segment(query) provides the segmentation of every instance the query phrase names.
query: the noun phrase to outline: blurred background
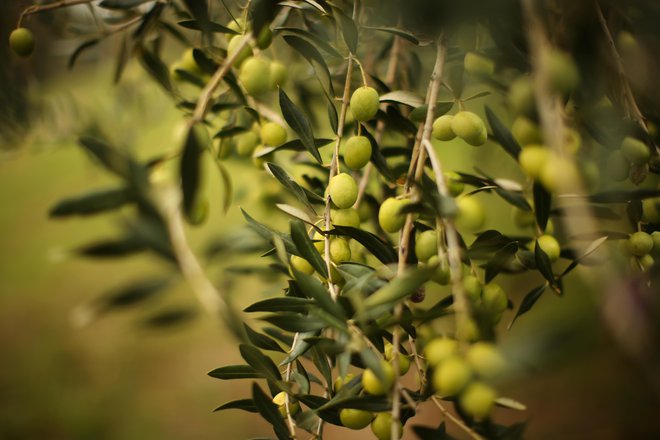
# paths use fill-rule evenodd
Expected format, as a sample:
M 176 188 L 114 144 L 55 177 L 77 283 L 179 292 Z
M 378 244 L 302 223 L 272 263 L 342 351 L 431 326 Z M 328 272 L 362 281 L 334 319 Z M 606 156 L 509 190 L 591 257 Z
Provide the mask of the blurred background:
M 247 382 L 219 382 L 205 374 L 218 366 L 241 362 L 236 341 L 220 322 L 200 311 L 184 283 L 174 283 L 156 309 L 180 308 L 190 311 L 191 319 L 167 328 L 152 328 L 144 324 L 157 310 L 147 306 L 104 316 L 84 327 L 76 325 L 75 312 L 97 296 L 150 274 L 156 275 L 172 269 L 159 260 L 143 254 L 124 261 L 85 260 L 75 256 L 71 250 L 119 231 L 122 213 L 60 221 L 47 218 L 49 209 L 59 199 L 113 182 L 76 146 L 76 134 L 97 122 L 115 141 L 144 159 L 179 145 L 181 115 L 163 92 L 147 78 L 135 60 L 130 62 L 120 84 L 113 84 L 113 55 L 120 41 L 111 39 L 81 57 L 74 70 L 67 70 L 68 56 L 81 41 L 57 34 L 63 14 L 41 14 L 28 20 L 37 37 L 37 50 L 31 59 L 21 61 L 8 53 L 7 38 L 25 2 L 1 2 L 0 17 L 0 319 L 0 439 L 237 439 L 269 435 L 268 427 L 255 416 L 241 411 L 211 412 L 223 402 L 248 396 Z M 533 311 L 521 318 L 509 332 L 502 326 L 504 348 L 518 371 L 500 386 L 511 397 L 528 405 L 526 413 L 497 409 L 496 420 L 527 423 L 526 439 L 585 439 L 656 438 L 660 432 L 654 417 L 660 413 L 660 401 L 648 374 L 623 352 L 611 337 L 598 304 L 576 270 L 563 298 L 546 292 Z M 244 227 L 239 206 L 259 218 L 266 215 L 262 192 L 277 192 L 273 181 L 253 179 L 253 165 L 230 158 L 235 201 L 228 213 L 223 213 L 219 197 L 211 198 L 211 214 L 204 227 L 190 231 L 194 248 L 201 251 L 218 238 Z M 489 144 L 478 152 L 481 168 L 516 179 L 522 177 L 497 146 Z M 242 281 L 236 308 L 246 307 L 249 301 L 280 290 L 283 283 L 254 278 Z M 454 148 L 440 151 L 442 159 L 451 169 L 470 172 L 476 151 Z M 510 224 L 510 208 L 498 199 L 483 197 L 489 212 L 489 228 Z M 502 280 L 516 306 L 538 279 L 513 286 Z M 441 417 L 433 406 L 422 406 L 416 423 L 437 424 Z M 206 186 L 218 194 L 222 184 L 216 173 L 209 172 Z M 327 438 L 369 438 L 366 432 L 336 434 L 329 430 Z M 222 261 L 210 269 L 212 278 L 222 285 Z M 462 435 L 448 422 L 449 431 L 458 437 Z M 506 312 L 505 325 L 513 314 Z

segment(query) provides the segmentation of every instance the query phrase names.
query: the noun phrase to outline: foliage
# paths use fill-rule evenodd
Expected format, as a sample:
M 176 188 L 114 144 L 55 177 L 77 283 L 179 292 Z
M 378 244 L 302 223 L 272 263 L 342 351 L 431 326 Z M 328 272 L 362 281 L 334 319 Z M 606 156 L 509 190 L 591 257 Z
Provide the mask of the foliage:
M 118 258 L 147 250 L 176 266 L 206 310 L 223 318 L 239 340 L 244 364 L 219 367 L 208 374 L 220 380 L 253 379 L 245 398 L 220 405 L 215 411 L 237 409 L 257 413 L 271 424 L 277 439 L 296 438 L 303 430 L 321 437 L 325 424 L 342 425 L 342 410 L 358 410 L 355 428 L 370 422 L 377 438 L 398 438 L 422 402 L 431 401 L 446 415 L 445 405 L 454 404 L 458 415 L 448 419 L 473 438 L 522 438 L 525 425 L 499 426 L 491 416 L 494 405 L 517 411 L 526 407 L 495 390 L 508 364 L 496 347 L 502 336 L 499 325 L 507 309 L 515 308 L 509 328 L 526 313 L 537 312 L 535 305 L 546 290 L 562 296 L 566 279 L 577 266 L 600 264 L 592 289 L 607 291 L 608 282 L 626 276 L 651 291 L 660 272 L 652 256 L 660 252 L 657 128 L 660 107 L 639 92 L 651 87 L 625 67 L 648 61 L 643 42 L 648 33 L 657 32 L 651 21 L 660 11 L 648 2 L 607 3 L 513 2 L 256 0 L 246 2 L 104 0 L 96 7 L 106 11 L 107 30 L 87 37 L 71 55 L 70 66 L 103 39 L 121 34 L 115 78 L 119 82 L 127 62 L 135 57 L 186 119 L 186 135 L 177 153 L 142 162 L 91 132 L 80 136 L 80 145 L 120 183 L 64 199 L 51 208 L 50 216 L 95 215 L 130 206 L 135 214 L 121 237 L 92 243 L 78 251 L 83 256 Z M 204 158 L 212 158 L 222 177 L 225 209 L 232 203 L 232 172 L 224 163 L 230 154 L 248 159 L 279 182 L 292 204 L 276 204 L 292 220 L 286 232 L 243 212 L 248 227 L 261 239 L 257 246 L 220 246 L 215 252 L 259 253 L 282 288 L 282 295 L 258 301 L 243 310 L 266 324 L 252 329 L 210 281 L 187 242 L 183 219 L 193 227 L 206 221 L 209 200 L 200 192 Z M 498 144 L 519 165 L 525 177 L 519 181 L 487 174 L 477 167 L 471 172 L 444 169 L 435 150 L 451 145 L 466 149 Z M 99 298 L 91 314 L 127 307 L 156 296 L 169 284 L 169 279 L 144 280 Z M 511 204 L 520 237 L 483 227 L 487 214 L 475 196 L 479 192 Z M 537 279 L 516 306 L 494 279 L 522 275 Z M 190 310 L 171 310 L 150 320 L 148 325 L 169 325 L 191 316 Z M 412 427 L 418 438 L 450 438 L 443 423 L 436 427 Z M 359 136 L 361 156 L 349 169 L 343 161 L 349 139 Z M 36 13 L 88 1 L 31 6 L 18 23 Z M 424 301 L 435 284 L 450 285 L 450 295 L 434 301 Z M 412 366 L 418 385 L 406 388 L 400 378 Z M 177 44 L 187 48 L 176 62 L 167 61 Z M 175 177 L 163 173 L 170 162 L 178 165 Z M 610 254 L 625 254 L 623 264 Z M 286 68 L 300 61 L 305 69 Z M 615 239 L 625 246 L 609 246 Z

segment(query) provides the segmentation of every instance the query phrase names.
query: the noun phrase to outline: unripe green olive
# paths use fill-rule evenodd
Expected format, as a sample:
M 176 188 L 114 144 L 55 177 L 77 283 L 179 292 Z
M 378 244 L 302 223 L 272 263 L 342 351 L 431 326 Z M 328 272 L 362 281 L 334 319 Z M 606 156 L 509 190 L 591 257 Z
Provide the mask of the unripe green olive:
M 481 54 L 474 52 L 467 52 L 464 58 L 464 70 L 469 73 L 474 75 L 481 76 L 491 76 L 494 72 L 495 68 L 495 64 L 493 60 Z
M 437 254 L 437 234 L 435 230 L 428 230 L 424 231 L 417 235 L 415 243 L 415 253 L 419 261 L 426 262 L 433 256 Z
M 467 350 L 466 357 L 468 363 L 477 374 L 484 378 L 494 378 L 502 374 L 506 367 L 506 361 L 498 349 L 494 344 L 486 342 L 476 342 Z
M 251 156 L 259 143 L 259 136 L 254 131 L 249 131 L 235 136 L 235 143 L 236 151 L 239 156 L 246 157 Z
M 33 33 L 28 28 L 21 27 L 11 31 L 9 38 L 10 49 L 17 55 L 21 57 L 29 57 L 33 53 L 35 45 L 35 41 Z
M 391 364 L 383 360 L 381 363 L 381 367 L 383 371 L 384 379 L 382 382 L 372 369 L 367 369 L 365 370 L 362 376 L 362 385 L 365 392 L 372 395 L 384 395 L 389 391 L 394 383 L 395 377 L 395 373 Z
M 642 202 L 642 219 L 647 222 L 652 223 L 660 223 L 660 196 L 655 198 L 643 199 Z
M 511 132 L 514 137 L 521 146 L 531 145 L 535 144 L 537 145 L 542 143 L 542 136 L 537 124 L 525 116 L 520 116 L 515 119 L 512 125 Z
M 447 285 L 450 280 L 450 272 L 449 267 L 446 261 L 441 261 L 439 255 L 434 255 L 428 260 L 427 264 L 431 266 L 433 265 L 437 265 L 437 267 L 431 276 L 431 280 L 441 285 Z
M 272 89 L 282 86 L 286 82 L 288 75 L 286 67 L 282 63 L 278 61 L 272 61 L 270 67 L 270 85 Z
M 535 246 L 539 246 L 547 255 L 550 261 L 553 262 L 559 258 L 561 249 L 559 244 L 553 236 L 549 235 L 542 235 L 538 237 L 535 243 Z
M 456 220 L 459 227 L 469 230 L 476 230 L 482 227 L 485 221 L 485 214 L 482 206 L 474 197 L 462 196 L 456 200 L 458 210 L 458 214 Z
M 305 259 L 299 256 L 293 255 L 290 261 L 291 267 L 298 271 L 309 275 L 313 274 L 315 270 L 311 264 Z
M 442 115 L 434 120 L 432 127 L 432 136 L 436 139 L 443 141 L 448 141 L 453 139 L 457 136 L 452 129 L 452 121 L 454 117 L 451 115 Z
M 639 231 L 634 233 L 629 237 L 627 245 L 630 253 L 638 257 L 641 257 L 651 252 L 654 246 L 654 241 L 651 235 L 647 233 Z
M 535 219 L 535 215 L 533 211 L 529 211 L 514 207 L 512 213 L 514 224 L 518 227 L 522 229 L 528 228 L 534 226 L 536 221 Z
M 360 226 L 360 220 L 359 215 L 357 210 L 352 208 L 343 209 L 331 210 L 331 221 L 333 225 L 338 226 L 347 226 L 357 228 Z
M 263 50 L 267 49 L 270 45 L 272 41 L 272 32 L 270 28 L 264 26 L 260 32 L 256 40 L 256 44 L 259 49 Z
M 459 357 L 455 356 L 444 360 L 433 372 L 432 381 L 433 386 L 436 391 L 443 396 L 450 396 L 455 395 L 461 391 L 468 383 L 472 375 L 472 371 L 466 361 Z
M 514 81 L 511 85 L 508 92 L 508 100 L 512 109 L 516 114 L 529 115 L 534 114 L 536 105 L 535 102 L 535 97 L 533 87 L 531 80 L 528 76 L 521 76 Z
M 330 242 L 330 257 L 333 262 L 337 264 L 347 261 L 351 260 L 351 252 L 349 244 L 347 239 L 342 238 L 333 238 Z
M 183 53 L 180 61 L 177 65 L 177 68 L 181 69 L 199 76 L 205 73 L 201 69 L 194 57 L 194 48 L 189 48 Z
M 348 173 L 340 173 L 332 178 L 329 182 L 328 188 L 328 192 L 333 203 L 340 209 L 351 208 L 357 199 L 358 191 L 357 183 L 355 181 Z
M 351 373 L 347 373 L 345 377 L 337 377 L 335 380 L 333 385 L 335 393 L 339 392 L 343 387 L 345 385 L 351 381 L 355 376 L 355 375 Z
M 444 175 L 448 191 L 452 197 L 456 197 L 460 195 L 464 191 L 465 185 L 461 180 L 460 175 L 454 172 L 445 172 Z
M 625 56 L 628 56 L 635 53 L 639 46 L 634 36 L 630 32 L 626 31 L 622 31 L 618 33 L 616 40 L 616 45 L 620 53 Z
M 397 358 L 398 358 L 398 363 L 399 375 L 405 375 L 408 371 L 410 367 L 410 361 L 409 357 L 399 351 Z M 393 361 L 393 346 L 390 342 L 386 342 L 384 353 L 385 359 L 391 362 Z
M 438 337 L 431 340 L 426 344 L 423 351 L 427 364 L 433 367 L 437 367 L 439 365 L 445 360 L 455 356 L 458 352 L 458 341 L 456 340 L 442 337 Z
M 275 122 L 265 122 L 261 127 L 260 133 L 262 141 L 265 145 L 272 146 L 278 146 L 286 142 L 287 138 L 287 133 L 285 129 L 279 124 Z
M 638 258 L 639 264 L 644 270 L 648 270 L 655 264 L 655 260 L 654 259 L 649 253 Z
M 650 151 L 647 145 L 641 141 L 632 137 L 626 136 L 622 142 L 621 147 L 621 151 L 629 163 L 634 164 L 642 164 L 647 163 L 650 157 Z
M 565 157 L 554 154 L 550 154 L 547 161 L 543 166 L 539 175 L 539 179 L 545 188 L 551 191 L 561 191 L 573 189 L 580 181 L 578 169 L 573 161 Z
M 378 440 L 398 440 L 402 437 L 403 433 L 403 426 L 399 420 L 398 425 L 398 437 L 392 438 L 391 434 L 392 420 L 392 416 L 390 412 L 380 412 L 382 413 L 377 413 L 371 425 L 371 430 Z
M 466 296 L 472 303 L 476 303 L 480 300 L 483 288 L 481 283 L 478 278 L 472 275 L 465 275 L 462 281 L 464 292 Z
M 613 180 L 618 182 L 626 180 L 629 176 L 630 168 L 629 164 L 622 151 L 620 150 L 614 150 L 608 155 L 606 162 L 606 169 L 608 174 Z
M 373 88 L 366 86 L 362 86 L 354 91 L 350 99 L 350 110 L 356 120 L 362 122 L 372 119 L 376 114 L 380 105 L 378 92 Z
M 357 430 L 363 429 L 371 423 L 374 417 L 372 413 L 368 411 L 356 409 L 349 408 L 345 408 L 340 410 L 339 415 L 342 425 L 350 429 Z
M 482 305 L 489 315 L 492 324 L 497 324 L 501 319 L 503 313 L 506 309 L 508 304 L 508 299 L 505 292 L 498 284 L 490 283 L 484 287 L 482 295 Z
M 361 169 L 369 162 L 372 151 L 372 147 L 368 138 L 364 136 L 353 136 L 347 140 L 344 146 L 344 160 L 348 168 L 355 170 Z
M 462 409 L 468 414 L 478 421 L 485 419 L 491 412 L 497 397 L 496 391 L 490 386 L 480 382 L 472 382 L 459 397 L 459 401 Z
M 270 63 L 265 59 L 258 57 L 252 57 L 245 60 L 240 67 L 239 79 L 248 94 L 255 96 L 262 94 L 270 89 Z
M 252 49 L 249 45 L 245 45 L 236 57 L 234 62 L 234 66 L 240 67 L 243 62 L 253 54 Z M 228 56 L 232 56 L 235 53 L 243 38 L 232 38 L 228 44 L 227 50 Z
M 538 178 L 542 170 L 550 155 L 547 149 L 538 145 L 526 146 L 519 154 L 518 160 L 523 171 L 529 176 L 533 178 Z
M 406 218 L 406 214 L 400 212 L 401 209 L 410 202 L 408 199 L 397 199 L 392 197 L 387 199 L 381 204 L 378 215 L 378 220 L 381 227 L 385 232 L 392 233 L 399 231 L 403 227 Z
M 580 79 L 579 71 L 570 55 L 554 49 L 548 56 L 547 71 L 550 86 L 556 91 L 565 94 L 572 92 L 578 86 Z
M 479 146 L 485 143 L 487 135 L 486 127 L 482 119 L 475 113 L 467 111 L 459 111 L 453 118 L 451 122 L 451 129 L 455 134 L 469 144 L 475 146 Z
M 280 413 L 282 417 L 287 417 L 286 401 L 287 397 L 287 393 L 283 391 L 279 393 L 272 399 L 273 403 L 277 405 Z M 295 414 L 299 411 L 300 407 L 298 401 L 294 402 L 292 398 L 289 398 L 289 411 L 291 415 Z
M 225 26 L 230 29 L 235 31 L 239 34 L 225 33 L 225 37 L 228 43 L 229 42 L 236 37 L 243 33 L 244 25 L 243 19 L 239 17 L 235 20 L 230 20 Z

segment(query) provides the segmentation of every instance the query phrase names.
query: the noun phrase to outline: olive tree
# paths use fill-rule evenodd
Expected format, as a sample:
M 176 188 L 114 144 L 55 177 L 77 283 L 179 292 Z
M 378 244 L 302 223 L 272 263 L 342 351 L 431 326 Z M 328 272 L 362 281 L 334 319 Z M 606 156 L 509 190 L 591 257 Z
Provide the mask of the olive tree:
M 182 144 L 149 161 L 141 161 L 95 134 L 81 133 L 80 145 L 117 179 L 117 185 L 64 199 L 51 208 L 50 216 L 96 215 L 130 205 L 134 214 L 123 235 L 82 248 L 82 255 L 122 257 L 147 250 L 175 266 L 205 310 L 226 323 L 238 340 L 244 364 L 221 366 L 208 374 L 216 379 L 249 380 L 244 399 L 224 403 L 216 410 L 245 410 L 269 421 L 278 439 L 321 437 L 328 423 L 355 430 L 370 427 L 377 439 L 399 439 L 424 401 L 438 408 L 438 427 L 412 426 L 411 432 L 423 439 L 451 438 L 444 423 L 455 426 L 471 438 L 522 438 L 525 425 L 502 426 L 491 413 L 495 406 L 524 412 L 525 404 L 506 397 L 499 380 L 512 366 L 498 346 L 518 317 L 541 312 L 534 306 L 542 295 L 561 294 L 577 272 L 599 302 L 620 304 L 624 313 L 635 314 L 633 294 L 657 317 L 657 297 L 660 208 L 658 140 L 659 107 L 654 52 L 660 7 L 652 2 L 504 0 L 499 2 L 426 0 L 248 0 L 241 2 L 218 0 L 63 0 L 27 7 L 9 39 L 16 56 L 30 57 L 36 43 L 29 28 L 32 15 L 83 3 L 105 12 L 98 32 L 84 36 L 69 60 L 71 65 L 106 38 L 122 38 L 114 75 L 119 82 L 126 62 L 136 58 L 181 114 L 187 130 Z M 288 200 L 272 207 L 290 220 L 287 230 L 276 230 L 271 221 L 243 212 L 246 224 L 260 239 L 258 246 L 218 245 L 215 253 L 256 252 L 282 293 L 246 306 L 244 314 L 255 314 L 264 325 L 253 329 L 206 274 L 207 265 L 188 243 L 186 227 L 204 223 L 210 202 L 199 192 L 205 157 L 214 160 L 226 186 L 218 188 L 227 209 L 232 203 L 232 172 L 228 160 L 254 161 L 254 173 L 267 173 L 279 183 Z M 449 169 L 438 154 L 447 149 L 499 149 L 501 161 L 518 168 L 520 178 L 485 173 L 477 160 L 474 168 Z M 165 287 L 152 279 L 106 298 L 96 307 L 107 308 L 137 304 Z M 497 198 L 510 206 L 513 235 L 485 228 L 487 216 L 497 215 L 482 207 L 483 198 Z M 635 344 L 626 345 L 626 328 L 606 314 L 612 333 L 638 362 L 649 361 Z M 533 289 L 508 293 L 497 281 L 522 277 L 537 279 Z M 173 64 L 164 60 L 179 46 L 187 47 Z M 176 176 L 161 173 L 168 163 L 176 163 Z M 292 76 L 293 63 L 304 63 L 304 73 Z M 226 271 L 225 277 L 253 276 Z M 174 313 L 160 318 L 165 321 L 178 319 Z

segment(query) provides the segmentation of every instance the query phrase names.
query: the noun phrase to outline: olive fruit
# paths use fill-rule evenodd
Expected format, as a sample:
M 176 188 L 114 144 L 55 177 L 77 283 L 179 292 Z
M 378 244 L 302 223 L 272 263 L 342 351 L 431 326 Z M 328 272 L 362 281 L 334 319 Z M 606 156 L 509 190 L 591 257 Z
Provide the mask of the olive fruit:
M 427 364 L 433 367 L 437 367 L 439 365 L 445 360 L 455 356 L 458 352 L 458 341 L 451 339 L 442 337 L 438 337 L 427 342 L 423 351 Z
M 355 375 L 351 373 L 347 373 L 346 376 L 342 377 L 337 377 L 335 380 L 333 385 L 335 393 L 339 392 L 343 387 L 345 385 L 351 381 L 353 379 L 354 379 Z
M 444 360 L 433 372 L 432 381 L 434 389 L 443 396 L 451 396 L 456 394 L 462 390 L 468 383 L 472 375 L 472 370 L 465 360 L 457 356 L 454 356 Z
M 259 143 L 259 136 L 254 131 L 250 131 L 240 134 L 235 137 L 235 145 L 237 154 L 244 157 L 251 156 L 254 151 Z
M 461 179 L 460 175 L 454 172 L 445 172 L 444 175 L 448 191 L 452 197 L 456 197 L 460 195 L 464 191 L 465 185 Z
M 251 47 L 249 45 L 245 45 L 241 51 L 237 55 L 234 61 L 233 66 L 240 67 L 243 62 L 253 54 Z M 228 44 L 227 50 L 228 56 L 232 56 L 237 50 L 243 38 L 232 38 Z
M 331 210 L 331 221 L 333 225 L 338 226 L 347 226 L 357 228 L 360 226 L 360 218 L 357 210 L 352 208 L 348 208 L 342 209 Z
M 519 162 L 522 169 L 527 175 L 533 178 L 538 178 L 542 170 L 550 155 L 547 149 L 538 145 L 533 145 L 523 148 L 518 157 Z
M 539 246 L 547 255 L 550 261 L 553 262 L 559 258 L 561 249 L 559 244 L 553 236 L 549 235 L 542 235 L 538 237 L 535 243 L 535 246 Z
M 508 92 L 508 101 L 513 111 L 518 114 L 527 115 L 532 115 L 535 111 L 535 97 L 533 87 L 531 80 L 528 76 L 521 76 L 514 81 L 511 85 Z
M 333 238 L 330 242 L 330 257 L 333 262 L 337 264 L 347 261 L 351 260 L 351 252 L 349 244 L 347 239 L 342 238 Z
M 399 231 L 403 227 L 406 218 L 406 214 L 400 212 L 403 207 L 409 203 L 410 203 L 408 199 L 397 199 L 392 197 L 387 199 L 381 204 L 378 215 L 378 220 L 381 227 L 385 232 L 392 233 Z
M 287 133 L 285 129 L 279 124 L 275 122 L 266 122 L 261 126 L 260 133 L 261 139 L 264 144 L 270 146 L 278 146 L 284 143 L 287 139 Z
M 471 302 L 475 303 L 481 298 L 481 294 L 483 289 L 482 285 L 478 278 L 472 275 L 465 275 L 462 280 L 463 288 L 464 292 L 467 298 L 471 300 Z
M 363 167 L 369 162 L 372 151 L 372 147 L 368 138 L 364 136 L 353 136 L 347 140 L 344 146 L 344 160 L 348 168 L 355 170 L 361 169 Z
M 560 156 L 556 154 L 549 154 L 547 161 L 543 165 L 539 175 L 539 179 L 543 186 L 550 191 L 565 190 L 573 189 L 579 182 L 579 172 L 574 162 L 568 158 Z
M 464 58 L 464 70 L 469 73 L 474 75 L 483 76 L 489 76 L 493 74 L 495 69 L 495 64 L 493 60 L 481 54 L 474 52 L 467 52 Z
M 454 117 L 451 115 L 442 115 L 434 120 L 432 127 L 432 136 L 436 139 L 443 141 L 448 141 L 453 139 L 457 136 L 452 129 L 452 121 Z
M 255 96 L 264 93 L 270 89 L 270 63 L 266 59 L 259 57 L 252 57 L 245 60 L 240 66 L 239 79 L 248 94 Z
M 437 265 L 437 267 L 431 276 L 431 280 L 441 285 L 447 285 L 450 280 L 450 270 L 445 258 L 444 262 L 440 260 L 439 256 L 433 255 L 427 262 L 428 265 Z
M 11 32 L 9 38 L 10 49 L 17 55 L 21 57 L 29 57 L 33 53 L 35 45 L 35 41 L 33 33 L 28 28 L 20 27 Z
M 458 226 L 470 230 L 476 230 L 482 227 L 485 221 L 485 214 L 483 208 L 479 202 L 472 197 L 464 196 L 457 199 L 456 202 L 458 210 L 457 218 L 456 219 Z
M 482 297 L 482 306 L 488 314 L 491 319 L 492 324 L 497 324 L 501 319 L 503 313 L 506 309 L 508 304 L 508 299 L 505 292 L 498 284 L 490 283 L 483 288 Z
M 628 136 L 623 139 L 621 146 L 621 151 L 629 163 L 634 164 L 643 164 L 649 161 L 650 155 L 650 151 L 647 145 L 641 141 L 632 137 Z
M 299 256 L 293 255 L 290 261 L 292 268 L 298 271 L 309 275 L 313 274 L 315 270 L 311 264 L 305 259 Z
M 435 230 L 428 230 L 424 231 L 417 235 L 415 243 L 415 253 L 419 261 L 426 262 L 433 256 L 437 254 L 437 234 Z
M 287 409 L 286 407 L 287 393 L 283 391 L 274 396 L 272 400 L 274 404 L 278 406 L 278 409 L 282 417 L 287 417 Z M 298 401 L 294 402 L 292 398 L 289 398 L 289 412 L 292 416 L 299 411 L 300 407 Z
M 553 50 L 549 55 L 547 61 L 547 72 L 550 85 L 556 92 L 567 94 L 571 92 L 578 86 L 580 79 L 579 71 L 570 55 L 566 53 L 557 50 Z
M 244 23 L 240 17 L 234 20 L 230 20 L 225 26 L 230 29 L 238 33 L 235 34 L 233 33 L 225 33 L 225 37 L 228 42 L 235 38 L 243 33 Z
M 620 182 L 625 180 L 628 178 L 630 171 L 630 167 L 628 162 L 625 156 L 621 150 L 614 150 L 607 156 L 605 167 L 608 174 L 614 181 Z
M 468 363 L 475 372 L 480 376 L 484 378 L 493 378 L 499 376 L 504 370 L 506 366 L 506 362 L 498 349 L 494 344 L 486 342 L 477 342 L 471 345 L 466 354 L 466 358 Z
M 647 199 L 642 199 L 642 219 L 647 222 L 654 223 L 660 223 L 660 198 L 651 198 Z
M 395 373 L 391 364 L 383 360 L 381 363 L 381 367 L 383 372 L 384 380 L 380 380 L 374 371 L 368 368 L 364 370 L 362 377 L 362 385 L 365 392 L 372 395 L 384 395 L 389 391 L 394 383 L 395 377 Z
M 373 88 L 366 86 L 362 86 L 354 91 L 350 99 L 350 110 L 356 120 L 362 122 L 368 121 L 376 115 L 379 107 L 379 96 L 377 91 Z
M 204 73 L 201 69 L 194 57 L 194 49 L 189 47 L 183 54 L 180 61 L 175 67 L 194 74 L 198 76 Z
M 399 375 L 403 375 L 407 373 L 410 367 L 410 361 L 409 357 L 399 351 L 397 354 Z M 393 346 L 390 342 L 386 342 L 384 353 L 385 359 L 391 362 L 393 361 Z
M 357 430 L 363 429 L 371 423 L 374 417 L 372 413 L 368 411 L 356 409 L 349 408 L 345 408 L 339 411 L 339 415 L 342 425 L 350 429 Z
M 487 131 L 483 120 L 475 113 L 467 111 L 459 111 L 453 118 L 451 122 L 451 129 L 455 134 L 469 144 L 475 146 L 483 145 L 485 143 L 487 135 Z
M 481 382 L 474 382 L 469 384 L 463 393 L 459 397 L 459 402 L 462 409 L 469 415 L 479 421 L 485 419 L 490 413 L 494 405 L 497 394 L 493 388 Z
M 542 143 L 542 136 L 537 124 L 525 116 L 520 116 L 514 120 L 511 129 L 511 133 L 519 144 L 523 146 Z
M 641 257 L 651 252 L 654 246 L 654 241 L 651 235 L 647 233 L 639 231 L 641 232 L 636 232 L 631 235 L 628 240 L 627 245 L 629 251 L 633 256 Z
M 655 264 L 655 260 L 654 259 L 650 254 L 646 254 L 641 257 L 638 258 L 639 264 L 644 270 L 648 270 Z
M 288 75 L 286 67 L 282 63 L 278 61 L 273 61 L 270 65 L 270 88 L 274 89 L 285 84 Z
M 393 439 L 391 435 L 392 422 L 392 418 L 391 413 L 387 412 L 377 413 L 371 424 L 371 430 L 378 440 L 399 440 L 403 434 L 403 427 L 400 421 L 398 423 L 398 437 Z
M 355 181 L 348 173 L 341 173 L 331 178 L 328 185 L 328 192 L 333 203 L 340 209 L 351 208 L 357 199 L 358 191 L 357 183 Z

